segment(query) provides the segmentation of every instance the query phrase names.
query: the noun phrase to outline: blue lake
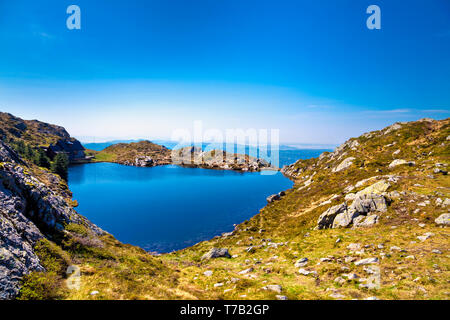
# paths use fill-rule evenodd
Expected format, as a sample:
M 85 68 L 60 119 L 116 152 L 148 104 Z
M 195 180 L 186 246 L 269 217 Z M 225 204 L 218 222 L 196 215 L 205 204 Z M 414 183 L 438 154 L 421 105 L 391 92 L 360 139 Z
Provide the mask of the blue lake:
M 266 197 L 292 187 L 292 182 L 279 173 L 272 175 L 263 175 L 259 173 L 243 173 L 232 171 L 190 168 L 185 168 L 173 165 L 148 168 L 133 167 L 110 163 L 93 163 L 73 166 L 69 170 L 69 185 L 78 204 L 77 211 L 105 230 L 111 233 L 120 241 L 139 246 L 149 251 L 166 252 L 181 249 L 223 233 L 233 230 L 233 224 L 238 224 L 257 214 L 266 204 Z

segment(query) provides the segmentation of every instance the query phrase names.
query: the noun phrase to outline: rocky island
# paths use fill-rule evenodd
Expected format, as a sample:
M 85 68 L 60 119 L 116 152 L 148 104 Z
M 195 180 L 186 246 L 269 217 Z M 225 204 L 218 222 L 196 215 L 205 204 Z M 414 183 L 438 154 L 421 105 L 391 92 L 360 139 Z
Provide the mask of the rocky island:
M 450 119 L 440 120 L 423 119 L 415 122 L 401 123 L 348 140 L 333 152 L 323 154 L 318 158 L 297 161 L 281 170 L 296 183 L 292 189 L 281 192 L 249 220 L 237 225 L 233 231 L 176 252 L 155 256 L 135 246 L 123 244 L 76 212 L 66 182 L 54 173 L 15 151 L 20 139 L 35 148 L 69 138 L 58 127 L 46 127 L 33 122 L 22 122 L 9 115 L 2 114 L 0 152 L 0 299 L 321 299 L 449 299 L 449 260 L 448 256 L 450 188 L 448 169 L 450 162 Z M 133 165 L 154 165 L 169 162 L 169 150 L 147 142 L 131 146 L 121 145 L 95 155 L 98 161 L 105 160 Z M 82 277 L 75 291 L 68 284 L 75 279 L 68 271 L 69 266 L 80 271 Z M 138 150 L 145 149 L 142 159 Z M 254 160 L 255 168 L 261 164 Z
M 151 167 L 161 165 L 174 164 L 188 167 L 212 169 L 230 170 L 254 172 L 264 170 L 279 170 L 264 160 L 240 154 L 230 154 L 221 150 L 217 150 L 203 151 L 201 147 L 188 146 L 180 149 L 172 150 L 147 140 L 138 142 L 114 144 L 101 151 L 95 151 L 89 150 L 88 154 L 92 155 L 94 161 L 98 161 L 113 162 L 125 165 L 144 167 Z

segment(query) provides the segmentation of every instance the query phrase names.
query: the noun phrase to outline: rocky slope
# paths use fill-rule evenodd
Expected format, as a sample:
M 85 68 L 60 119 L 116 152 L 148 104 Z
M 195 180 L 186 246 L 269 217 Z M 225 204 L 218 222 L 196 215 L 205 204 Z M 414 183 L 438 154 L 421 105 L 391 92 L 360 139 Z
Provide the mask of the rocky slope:
M 33 248 L 37 241 L 64 232 L 64 226 L 73 223 L 85 226 L 96 235 L 101 235 L 103 231 L 76 213 L 67 203 L 63 196 L 52 190 L 33 173 L 33 169 L 18 157 L 12 149 L 0 140 L 0 271 L 0 299 L 8 299 L 17 295 L 21 278 L 32 271 L 45 271 Z M 47 180 L 54 184 L 62 183 L 58 176 L 48 173 Z
M 47 155 L 52 159 L 58 152 L 63 152 L 67 154 L 71 162 L 86 160 L 84 150 L 85 150 L 79 141 L 71 137 L 67 131 L 61 126 L 50 124 L 36 120 L 24 120 L 4 112 L 0 112 L 0 140 L 10 143 L 15 143 L 20 142 L 35 149 L 40 148 L 46 151 Z
M 60 180 L 46 171 L 25 163 L 3 143 L 1 150 L 0 202 L 2 227 L 1 231 L 0 290 L 4 299 L 16 296 L 20 285 L 19 298 L 24 299 L 362 299 L 449 299 L 450 289 L 449 230 L 450 181 L 447 173 L 450 162 L 450 119 L 438 121 L 425 119 L 417 122 L 401 123 L 351 139 L 332 152 L 322 154 L 319 158 L 299 161 L 282 169 L 295 183 L 294 187 L 268 199 L 270 203 L 251 219 L 236 226 L 234 231 L 174 253 L 154 256 L 136 247 L 122 244 L 81 217 L 70 206 L 70 191 L 59 186 Z M 82 272 L 78 289 L 67 289 L 67 265 L 74 265 Z

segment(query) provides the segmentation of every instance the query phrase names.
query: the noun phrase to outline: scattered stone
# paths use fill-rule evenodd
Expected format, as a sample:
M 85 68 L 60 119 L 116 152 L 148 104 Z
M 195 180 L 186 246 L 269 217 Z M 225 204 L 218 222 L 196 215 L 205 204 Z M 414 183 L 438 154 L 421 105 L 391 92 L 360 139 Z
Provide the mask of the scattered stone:
M 208 277 L 211 276 L 212 276 L 213 272 L 214 271 L 208 270 L 203 273 L 203 274 Z
M 347 247 L 348 250 L 355 251 L 361 249 L 361 244 L 357 243 L 350 243 Z
M 294 266 L 297 268 L 303 267 L 307 265 L 308 263 L 308 259 L 306 258 L 303 258 L 299 259 L 299 260 L 295 262 Z
M 433 249 L 432 252 L 433 253 L 438 254 L 442 254 L 442 251 L 441 251 L 437 249 Z
M 288 298 L 286 296 L 282 295 L 276 295 L 277 300 L 288 300 Z
M 282 291 L 282 286 L 278 285 L 268 285 L 262 288 L 265 290 L 268 290 L 273 291 L 279 293 L 283 292 Z
M 221 287 L 225 284 L 221 283 L 216 283 L 215 282 L 214 287 Z
M 434 233 L 428 232 L 421 236 L 418 236 L 417 238 L 422 241 L 422 242 L 427 240 L 428 239 L 435 234 L 432 234 Z
M 378 269 L 378 268 L 373 267 L 369 266 L 365 266 L 364 268 L 363 266 L 363 270 L 368 274 L 377 274 L 379 270 Z
M 448 173 L 447 171 L 440 168 L 435 168 L 433 171 L 434 174 L 438 174 L 447 175 Z
M 359 279 L 359 276 L 357 274 L 353 273 L 349 273 L 348 275 L 347 273 L 347 279 L 350 280 L 355 280 Z
M 90 294 L 92 296 L 100 294 L 99 293 L 99 291 L 95 290 L 93 291 L 91 291 Z
M 335 278 L 334 281 L 335 282 L 341 285 L 343 285 L 346 281 L 345 279 L 339 276 L 340 277 Z
M 311 274 L 315 274 L 314 275 L 318 273 L 314 271 L 309 271 L 305 269 L 301 268 L 297 271 L 301 274 L 307 276 Z
M 331 295 L 330 293 L 330 297 L 336 299 L 344 299 L 345 297 L 345 296 L 339 293 L 335 292 L 334 291 Z
M 443 225 L 448 226 L 450 225 L 450 213 L 446 213 L 439 216 L 439 217 L 435 219 L 435 223 L 439 225 Z
M 363 300 L 380 300 L 380 299 L 374 296 L 370 296 L 372 297 L 368 297 Z
M 360 265 L 374 264 L 379 262 L 379 259 L 376 257 L 371 257 L 373 258 L 369 258 L 358 260 L 360 261 L 355 262 L 355 265 L 359 266 Z
M 239 274 L 247 274 L 254 271 L 254 268 L 252 267 L 249 268 L 241 271 L 240 270 Z

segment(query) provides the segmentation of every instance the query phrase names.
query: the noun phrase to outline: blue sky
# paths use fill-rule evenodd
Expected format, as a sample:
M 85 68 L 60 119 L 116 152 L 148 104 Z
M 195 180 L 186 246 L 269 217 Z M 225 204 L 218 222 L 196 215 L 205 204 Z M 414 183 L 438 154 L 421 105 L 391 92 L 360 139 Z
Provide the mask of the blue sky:
M 413 1 L 391 0 L 320 0 L 316 1 L 254 0 L 90 0 L 50 1 L 0 0 L 0 109 L 27 119 L 37 119 L 65 126 L 71 134 L 85 140 L 103 140 L 107 138 L 169 138 L 176 128 L 191 129 L 195 120 L 202 120 L 205 128 L 253 128 L 280 129 L 281 142 L 336 144 L 367 131 L 379 129 L 396 121 L 416 120 L 422 117 L 448 118 L 450 106 L 450 0 Z M 81 30 L 67 30 L 66 25 L 66 7 L 76 3 L 81 9 Z M 366 7 L 376 3 L 381 9 L 381 30 L 366 29 Z

